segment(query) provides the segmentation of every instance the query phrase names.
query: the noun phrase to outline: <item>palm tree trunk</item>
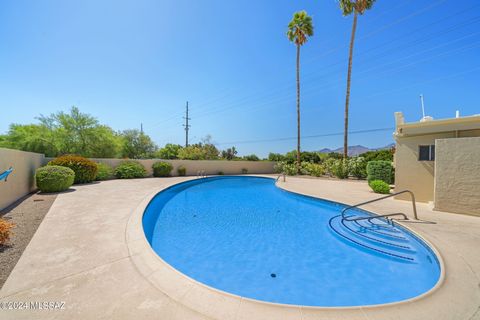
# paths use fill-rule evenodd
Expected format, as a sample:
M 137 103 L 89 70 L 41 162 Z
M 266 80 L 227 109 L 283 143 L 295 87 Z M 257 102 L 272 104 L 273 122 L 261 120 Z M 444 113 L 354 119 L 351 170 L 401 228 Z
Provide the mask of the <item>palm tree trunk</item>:
M 296 70 L 297 92 L 297 173 L 300 173 L 300 45 L 297 45 L 297 53 Z
M 345 103 L 344 126 L 344 150 L 343 155 L 345 160 L 348 156 L 348 125 L 349 105 L 350 95 L 351 77 L 352 67 L 353 53 L 355 36 L 357 24 L 357 13 L 355 9 L 351 36 L 349 54 L 348 72 L 347 77 L 346 101 Z

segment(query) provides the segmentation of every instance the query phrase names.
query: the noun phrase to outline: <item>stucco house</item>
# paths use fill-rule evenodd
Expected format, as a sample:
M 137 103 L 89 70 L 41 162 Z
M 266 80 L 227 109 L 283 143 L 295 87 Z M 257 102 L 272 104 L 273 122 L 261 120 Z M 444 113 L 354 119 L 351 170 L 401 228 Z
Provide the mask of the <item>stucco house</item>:
M 427 119 L 423 121 L 406 123 L 401 112 L 395 112 L 396 129 L 393 136 L 396 142 L 395 163 L 395 191 L 408 189 L 414 192 L 417 201 L 424 202 L 431 202 L 435 210 L 469 214 L 480 215 L 480 115 L 468 116 L 437 120 Z M 398 199 L 408 199 L 408 197 L 400 195 Z

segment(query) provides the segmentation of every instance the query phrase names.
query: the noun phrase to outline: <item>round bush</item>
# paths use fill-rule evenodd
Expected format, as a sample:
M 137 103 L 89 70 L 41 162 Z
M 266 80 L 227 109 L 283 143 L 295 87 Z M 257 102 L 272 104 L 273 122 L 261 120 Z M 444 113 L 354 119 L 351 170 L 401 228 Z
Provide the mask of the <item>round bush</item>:
M 124 161 L 117 166 L 114 171 L 115 176 L 120 179 L 121 179 L 144 178 L 146 175 L 146 171 L 143 165 L 140 163 L 136 161 Z
M 381 180 L 388 184 L 392 183 L 393 169 L 392 163 L 389 161 L 384 161 L 381 160 L 377 161 L 372 161 L 368 162 L 367 167 L 367 179 L 369 182 L 375 180 Z
M 43 192 L 58 192 L 66 190 L 74 183 L 75 174 L 73 170 L 69 168 L 61 166 L 49 165 L 37 169 L 35 174 L 37 187 Z
M 86 158 L 80 156 L 74 155 L 65 155 L 56 158 L 50 161 L 47 165 L 53 165 L 66 167 L 72 169 L 75 173 L 75 177 L 74 184 L 84 183 L 88 183 L 94 181 L 96 177 L 98 168 L 96 163 Z
M 153 172 L 153 176 L 156 177 L 163 177 L 170 176 L 170 172 L 173 170 L 173 166 L 169 163 L 160 161 L 161 162 L 157 162 L 152 165 Z
M 390 192 L 390 185 L 385 182 L 381 180 L 373 180 L 369 182 L 369 185 L 375 193 L 385 194 L 389 194 Z
M 99 181 L 113 179 L 114 177 L 114 171 L 112 167 L 106 164 L 102 163 L 97 163 L 96 162 L 98 171 L 97 170 L 96 180 Z
M 185 176 L 186 174 L 186 168 L 182 165 L 178 167 L 177 170 L 179 176 Z

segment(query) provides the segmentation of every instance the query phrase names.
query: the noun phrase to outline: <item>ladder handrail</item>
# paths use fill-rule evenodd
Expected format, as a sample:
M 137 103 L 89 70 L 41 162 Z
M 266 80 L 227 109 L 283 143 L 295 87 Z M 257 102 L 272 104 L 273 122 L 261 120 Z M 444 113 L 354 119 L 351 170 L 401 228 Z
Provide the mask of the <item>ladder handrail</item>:
M 347 207 L 343 209 L 341 213 L 342 219 L 346 220 L 347 221 L 353 221 L 356 219 L 348 219 L 348 217 L 345 217 L 345 212 L 351 209 L 368 204 L 385 199 L 401 194 L 406 193 L 410 194 L 412 202 L 413 211 L 415 220 L 418 220 L 415 197 L 412 191 L 408 190 L 405 190 L 397 192 L 382 197 L 367 201 L 350 206 Z M 384 217 L 392 215 L 390 214 L 386 215 L 379 215 L 375 217 Z
M 283 173 L 279 175 L 278 175 L 276 179 L 276 182 L 278 182 L 281 176 L 282 177 L 283 175 L 283 182 L 286 182 L 286 175 L 287 174 Z

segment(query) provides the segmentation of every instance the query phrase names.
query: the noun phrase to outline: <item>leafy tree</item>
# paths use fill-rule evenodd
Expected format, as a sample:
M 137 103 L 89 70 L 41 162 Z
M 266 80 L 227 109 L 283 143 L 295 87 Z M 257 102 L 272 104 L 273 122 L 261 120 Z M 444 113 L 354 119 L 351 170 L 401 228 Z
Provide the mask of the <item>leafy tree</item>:
M 251 161 L 259 161 L 260 159 L 257 155 L 253 154 L 249 155 L 247 155 L 243 157 L 244 160 Z
M 383 150 L 368 151 L 360 155 L 365 159 L 365 160 L 368 164 L 369 161 L 376 161 L 381 160 L 393 162 L 394 149 L 381 149 Z
M 211 141 L 211 137 L 209 135 L 202 139 L 202 142 L 196 144 L 190 145 L 179 150 L 178 155 L 178 159 L 201 160 L 215 160 L 219 158 L 219 151 Z
M 54 132 L 44 125 L 38 125 L 34 124 L 28 125 L 11 124 L 8 133 L 0 138 L 0 146 L 2 147 L 32 152 L 42 153 L 49 157 L 54 157 L 59 155 L 59 143 L 58 139 L 55 135 Z
M 154 152 L 156 151 L 157 147 L 150 138 L 149 136 L 138 130 L 134 129 L 135 130 L 126 130 L 122 132 L 122 156 L 127 158 L 136 159 L 148 158 L 153 157 Z
M 203 149 L 197 145 L 190 145 L 187 147 L 185 147 L 179 150 L 178 154 L 178 158 L 180 159 L 187 160 L 205 160 L 205 155 Z
M 51 136 L 50 141 L 55 144 L 58 153 L 54 155 L 69 154 L 78 154 L 87 157 L 110 158 L 117 156 L 119 152 L 119 138 L 115 132 L 109 127 L 104 125 L 100 125 L 97 119 L 87 114 L 81 113 L 77 107 L 73 106 L 69 113 L 61 112 L 47 116 L 42 115 L 38 118 L 40 122 L 40 126 L 47 129 Z
M 350 94 L 351 78 L 353 57 L 353 53 L 355 37 L 357 22 L 358 15 L 363 15 L 365 11 L 371 9 L 375 1 L 376 0 L 339 0 L 340 8 L 344 16 L 354 14 L 349 51 L 348 71 L 347 78 L 346 99 L 345 103 L 344 126 L 344 148 L 343 155 L 346 160 L 348 156 L 348 124 L 349 104 Z
M 281 161 L 285 161 L 285 156 L 279 153 L 269 153 L 268 158 L 269 161 L 274 161 L 278 162 Z
M 72 107 L 70 113 L 61 112 L 47 116 L 41 115 L 38 119 L 41 123 L 27 125 L 11 124 L 8 134 L 4 135 L 0 144 L 5 147 L 27 151 L 40 153 L 44 153 L 46 156 L 53 157 L 65 154 L 78 154 L 87 157 L 101 157 L 110 158 L 119 155 L 119 139 L 117 135 L 111 128 L 99 124 L 97 120 L 89 115 L 81 113 L 78 108 Z
M 327 158 L 339 159 L 343 158 L 342 154 L 341 154 L 337 152 L 330 152 L 327 154 Z
M 234 160 L 232 159 L 236 158 L 237 153 L 238 153 L 235 147 L 234 146 L 232 147 L 222 151 L 221 153 L 221 157 L 224 159 L 229 160 Z
M 296 70 L 297 92 L 297 171 L 300 172 L 301 161 L 300 156 L 300 49 L 307 41 L 309 36 L 313 36 L 313 27 L 312 18 L 307 15 L 306 11 L 301 11 L 294 13 L 293 19 L 290 22 L 288 26 L 287 36 L 289 40 L 295 44 L 297 49 L 296 60 Z
M 161 159 L 176 159 L 178 158 L 178 154 L 182 147 L 181 145 L 168 143 L 165 146 L 157 151 L 156 156 Z

